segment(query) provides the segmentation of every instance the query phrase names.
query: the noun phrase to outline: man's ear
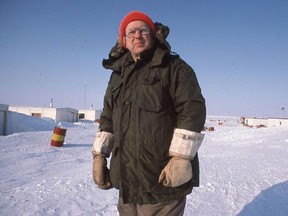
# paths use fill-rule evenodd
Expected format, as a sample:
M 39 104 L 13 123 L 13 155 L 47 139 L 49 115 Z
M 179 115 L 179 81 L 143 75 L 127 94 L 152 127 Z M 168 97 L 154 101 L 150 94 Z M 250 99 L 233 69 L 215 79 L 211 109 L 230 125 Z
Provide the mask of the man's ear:
M 127 51 L 127 49 L 123 48 L 122 43 L 119 37 L 118 38 L 116 44 L 114 45 L 110 51 L 109 55 L 109 59 L 114 59 L 114 60 L 118 59 L 124 55 Z
M 124 35 L 122 41 L 123 42 L 122 47 L 125 48 L 126 48 L 126 37 Z

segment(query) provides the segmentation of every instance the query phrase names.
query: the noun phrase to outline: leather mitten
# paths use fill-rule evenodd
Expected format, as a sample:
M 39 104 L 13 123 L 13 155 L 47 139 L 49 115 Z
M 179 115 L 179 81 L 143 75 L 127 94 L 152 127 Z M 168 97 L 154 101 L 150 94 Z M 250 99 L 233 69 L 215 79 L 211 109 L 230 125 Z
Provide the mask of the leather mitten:
M 112 188 L 112 184 L 110 181 L 109 170 L 107 167 L 107 160 L 105 156 L 101 154 L 93 154 L 93 179 L 95 183 L 96 184 L 97 184 L 100 189 L 102 189 L 106 190 Z
M 187 182 L 192 179 L 193 174 L 192 172 L 192 168 L 191 161 L 186 159 L 184 159 L 177 157 L 172 157 L 168 163 L 162 171 L 159 177 L 159 178 L 158 182 L 163 184 L 164 186 L 171 187 L 177 187 Z

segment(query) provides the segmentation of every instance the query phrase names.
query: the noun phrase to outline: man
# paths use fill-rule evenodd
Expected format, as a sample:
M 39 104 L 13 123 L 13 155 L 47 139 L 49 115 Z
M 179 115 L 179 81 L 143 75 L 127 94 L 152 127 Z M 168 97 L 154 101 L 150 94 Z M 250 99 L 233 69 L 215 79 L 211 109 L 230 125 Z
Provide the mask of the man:
M 205 100 L 202 95 L 196 76 L 192 68 L 177 55 L 171 53 L 169 43 L 165 40 L 169 32 L 168 28 L 158 23 L 154 23 L 145 13 L 134 11 L 127 14 L 121 22 L 119 30 L 119 41 L 112 49 L 107 60 L 103 60 L 103 67 L 113 70 L 104 99 L 104 108 L 100 119 L 101 123 L 92 148 L 93 158 L 93 179 L 100 189 L 108 189 L 113 187 L 119 189 L 119 197 L 118 210 L 121 215 L 183 215 L 186 202 L 186 195 L 191 193 L 193 187 L 199 186 L 199 168 L 197 152 L 200 146 L 204 136 L 201 132 L 205 122 L 206 115 Z M 110 171 L 107 167 L 107 159 L 111 154 Z

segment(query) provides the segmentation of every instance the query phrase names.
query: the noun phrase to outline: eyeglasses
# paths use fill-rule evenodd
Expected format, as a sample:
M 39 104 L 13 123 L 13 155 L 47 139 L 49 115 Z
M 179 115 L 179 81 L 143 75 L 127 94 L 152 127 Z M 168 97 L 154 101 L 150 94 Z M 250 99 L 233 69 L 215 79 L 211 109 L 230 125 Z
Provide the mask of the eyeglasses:
M 138 27 L 140 28 L 135 28 L 129 29 L 125 36 L 129 38 L 135 37 L 137 31 L 139 31 L 139 34 L 144 35 L 148 35 L 150 32 L 150 28 L 148 27 Z

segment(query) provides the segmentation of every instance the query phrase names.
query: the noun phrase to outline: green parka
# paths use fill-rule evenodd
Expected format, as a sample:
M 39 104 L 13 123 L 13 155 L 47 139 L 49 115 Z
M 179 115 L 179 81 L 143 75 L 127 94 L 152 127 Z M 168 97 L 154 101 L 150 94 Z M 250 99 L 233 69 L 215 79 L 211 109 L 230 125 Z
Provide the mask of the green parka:
M 101 117 L 100 130 L 115 134 L 110 165 L 110 176 L 113 186 L 119 190 L 124 203 L 151 204 L 179 199 L 191 192 L 194 186 L 199 186 L 199 165 L 197 153 L 192 162 L 193 176 L 192 180 L 176 188 L 166 187 L 158 183 L 159 175 L 170 159 L 169 154 L 169 149 L 174 129 L 178 128 L 198 132 L 202 131 L 205 121 L 206 115 L 205 100 L 202 95 L 196 76 L 192 68 L 177 55 L 171 54 L 169 50 L 162 49 L 157 42 L 154 48 L 143 54 L 140 60 L 135 63 L 128 51 L 122 57 L 114 61 L 103 61 L 103 67 L 113 70 L 104 99 L 104 108 Z

